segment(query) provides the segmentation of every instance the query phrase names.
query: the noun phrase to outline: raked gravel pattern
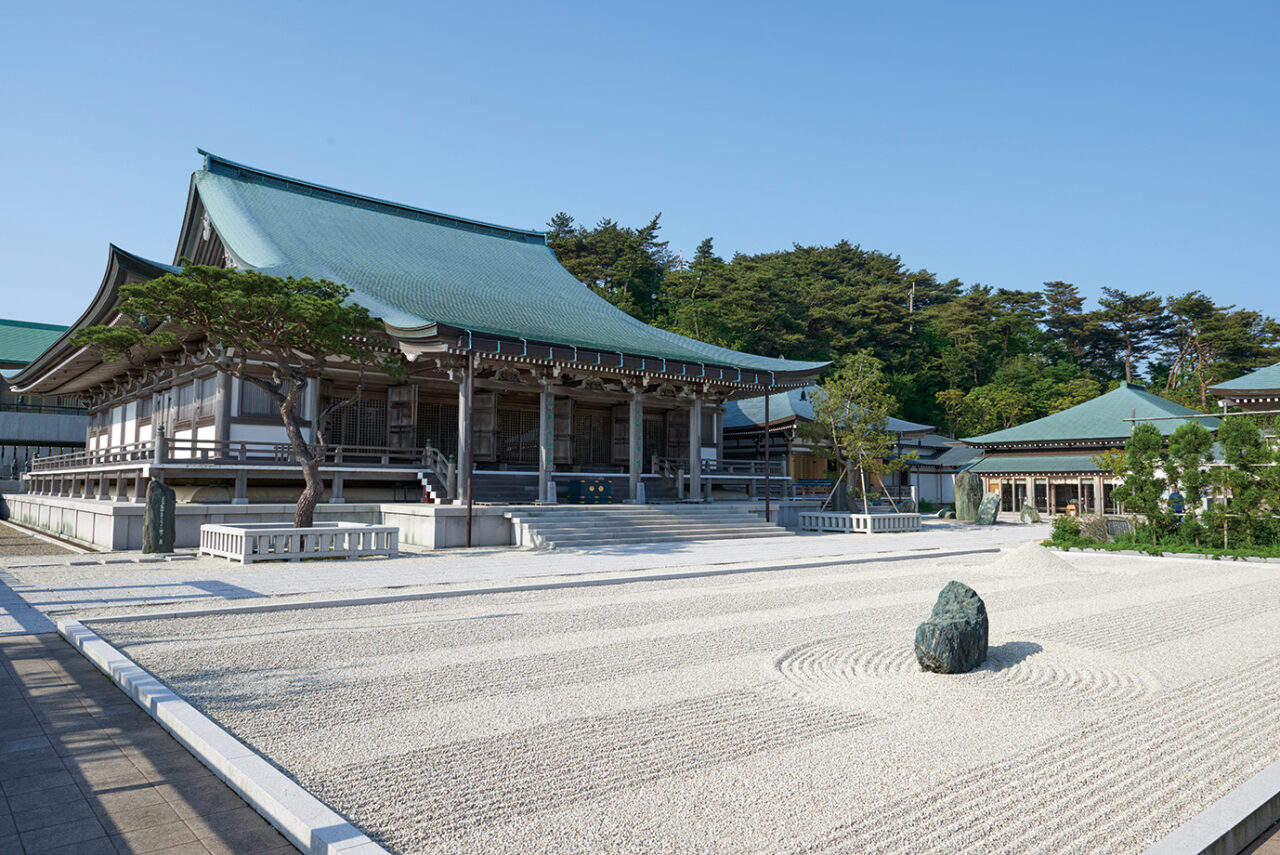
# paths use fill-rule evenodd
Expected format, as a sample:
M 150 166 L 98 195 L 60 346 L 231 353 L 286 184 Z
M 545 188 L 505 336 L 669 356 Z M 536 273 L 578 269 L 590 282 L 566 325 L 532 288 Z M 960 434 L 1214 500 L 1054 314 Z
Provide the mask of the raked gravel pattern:
M 380 605 L 98 624 L 94 628 L 396 853 L 862 853 L 933 852 L 1137 853 L 1280 757 L 1280 569 L 1265 565 L 1055 553 L 1031 544 L 999 554 L 870 563 L 620 585 L 490 594 Z M 914 628 L 952 577 L 972 585 L 986 600 L 992 630 L 989 662 L 967 676 L 920 673 L 910 650 Z

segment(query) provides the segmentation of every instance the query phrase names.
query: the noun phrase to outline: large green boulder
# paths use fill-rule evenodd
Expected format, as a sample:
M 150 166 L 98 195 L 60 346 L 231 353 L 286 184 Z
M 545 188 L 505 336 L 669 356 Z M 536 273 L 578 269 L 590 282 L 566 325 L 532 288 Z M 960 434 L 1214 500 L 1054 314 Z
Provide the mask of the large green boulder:
M 974 522 L 979 525 L 992 525 L 996 523 L 1001 503 L 1001 497 L 999 493 L 989 493 L 982 499 L 975 517 Z
M 977 593 L 966 584 L 952 580 L 940 593 L 929 618 L 916 629 L 914 649 L 921 670 L 948 674 L 965 673 L 979 666 L 987 659 L 989 627 L 985 604 Z
M 174 490 L 161 482 L 153 479 L 147 486 L 143 528 L 142 553 L 172 553 L 174 549 L 174 534 L 176 507 L 176 498 Z
M 959 472 L 954 476 L 955 492 L 955 505 L 956 519 L 960 521 L 972 522 L 976 519 L 979 506 L 982 500 L 983 488 L 981 476 L 968 472 Z

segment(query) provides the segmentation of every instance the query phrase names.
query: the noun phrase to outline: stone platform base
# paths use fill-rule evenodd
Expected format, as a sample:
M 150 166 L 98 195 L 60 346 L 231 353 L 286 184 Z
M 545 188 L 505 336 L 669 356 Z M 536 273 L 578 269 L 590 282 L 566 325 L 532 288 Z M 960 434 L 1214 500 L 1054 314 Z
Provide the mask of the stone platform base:
M 88 499 L 18 494 L 3 497 L 12 521 L 91 548 L 110 551 L 141 549 L 145 505 Z M 317 506 L 314 519 L 318 523 L 350 522 L 392 525 L 400 527 L 400 543 L 431 548 L 462 547 L 465 543 L 466 507 L 412 503 L 351 503 L 336 504 L 324 503 Z M 292 524 L 295 505 L 291 503 L 233 504 L 180 504 L 176 506 L 175 547 L 196 548 L 200 541 L 201 524 Z M 472 546 L 508 546 L 513 544 L 511 522 L 502 515 L 514 506 L 482 506 L 473 508 Z

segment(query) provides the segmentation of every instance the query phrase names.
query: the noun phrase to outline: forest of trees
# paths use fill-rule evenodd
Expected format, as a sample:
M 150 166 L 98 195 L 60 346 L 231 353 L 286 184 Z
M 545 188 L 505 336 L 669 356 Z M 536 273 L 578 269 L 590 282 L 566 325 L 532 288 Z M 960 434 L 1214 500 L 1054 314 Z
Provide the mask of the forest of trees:
M 638 229 L 606 219 L 589 229 L 561 212 L 548 222 L 550 244 L 563 265 L 587 286 L 623 310 L 654 325 L 721 346 L 794 360 L 829 360 L 866 350 L 883 362 L 897 401 L 896 416 L 937 426 L 961 438 L 1004 428 L 1076 405 L 1128 380 L 1198 410 L 1211 405 L 1207 387 L 1280 359 L 1280 323 L 1257 312 L 1218 303 L 1202 291 L 1173 296 L 1104 287 L 1096 308 L 1088 308 L 1076 285 L 1055 280 L 1031 291 L 939 280 L 932 272 L 908 269 L 899 257 L 842 242 L 829 247 L 795 245 L 791 250 L 721 258 L 708 237 L 689 261 L 675 256 L 660 236 L 660 214 Z

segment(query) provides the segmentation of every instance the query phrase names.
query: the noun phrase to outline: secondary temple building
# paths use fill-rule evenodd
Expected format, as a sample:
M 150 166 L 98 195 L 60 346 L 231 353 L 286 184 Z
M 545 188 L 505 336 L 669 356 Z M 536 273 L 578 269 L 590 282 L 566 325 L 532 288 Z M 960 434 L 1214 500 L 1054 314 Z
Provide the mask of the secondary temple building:
M 983 454 L 968 470 L 982 477 L 985 492 L 996 492 L 1002 496 L 1001 511 L 1018 511 L 1028 498 L 1041 513 L 1053 514 L 1065 512 L 1073 505 L 1078 512 L 1113 513 L 1118 511 L 1110 493 L 1120 480 L 1100 470 L 1091 458 L 1106 450 L 1123 449 L 1137 419 L 1148 419 L 1166 437 L 1191 418 L 1201 415 L 1195 411 L 1160 397 L 1135 384 L 1123 382 L 1116 389 L 1071 408 L 1025 424 L 963 440 Z M 1214 418 L 1199 418 L 1204 427 L 1215 431 L 1219 421 Z
M 760 460 L 767 442 L 771 458 L 785 462 L 785 471 L 798 493 L 827 497 L 837 477 L 829 460 L 814 453 L 813 443 L 803 436 L 801 426 L 816 419 L 811 397 L 816 387 L 810 386 L 785 390 L 768 396 L 768 416 L 766 425 L 765 396 L 728 401 L 724 416 L 724 457 L 728 459 Z M 889 493 L 896 499 L 915 497 L 921 501 L 944 505 L 954 501 L 954 474 L 978 455 L 976 451 L 956 441 L 937 434 L 932 426 L 889 417 L 885 428 L 896 436 L 894 453 L 900 456 L 914 455 L 905 469 L 886 475 L 876 486 L 877 490 Z
M 189 367 L 202 344 L 194 340 L 138 363 L 108 361 L 70 342 L 76 329 L 114 321 L 121 285 L 177 271 L 183 261 L 340 282 L 381 322 L 407 368 L 404 378 L 372 377 L 359 401 L 335 412 L 323 472 L 330 487 L 328 501 L 466 501 L 470 467 L 475 501 L 514 502 L 563 498 L 574 478 L 606 481 L 615 500 L 686 496 L 703 499 L 718 485 L 742 486 L 764 472 L 723 464 L 722 427 L 726 401 L 809 384 L 827 364 L 789 361 L 727 350 L 649 326 L 601 299 L 558 264 L 543 232 L 504 227 L 358 195 L 267 172 L 202 152 L 205 161 L 192 178 L 173 264 L 158 263 L 111 246 L 102 282 L 80 319 L 10 380 L 18 393 L 77 398 L 89 407 L 86 451 L 37 460 L 28 476 L 28 492 L 45 497 L 141 502 L 149 478 L 163 478 L 188 504 L 292 501 L 302 484 L 278 415 L 257 388 L 211 370 Z M 303 408 L 310 430 L 324 405 L 352 394 L 358 372 L 337 361 L 310 387 Z
M 46 396 L 14 391 L 0 378 L 0 493 L 18 491 L 22 474 L 28 470 L 33 460 L 69 453 L 85 446 L 85 409 L 75 397 Z M 6 319 L 0 319 L 0 374 L 11 375 L 27 365 L 53 343 L 66 330 L 65 326 Z

